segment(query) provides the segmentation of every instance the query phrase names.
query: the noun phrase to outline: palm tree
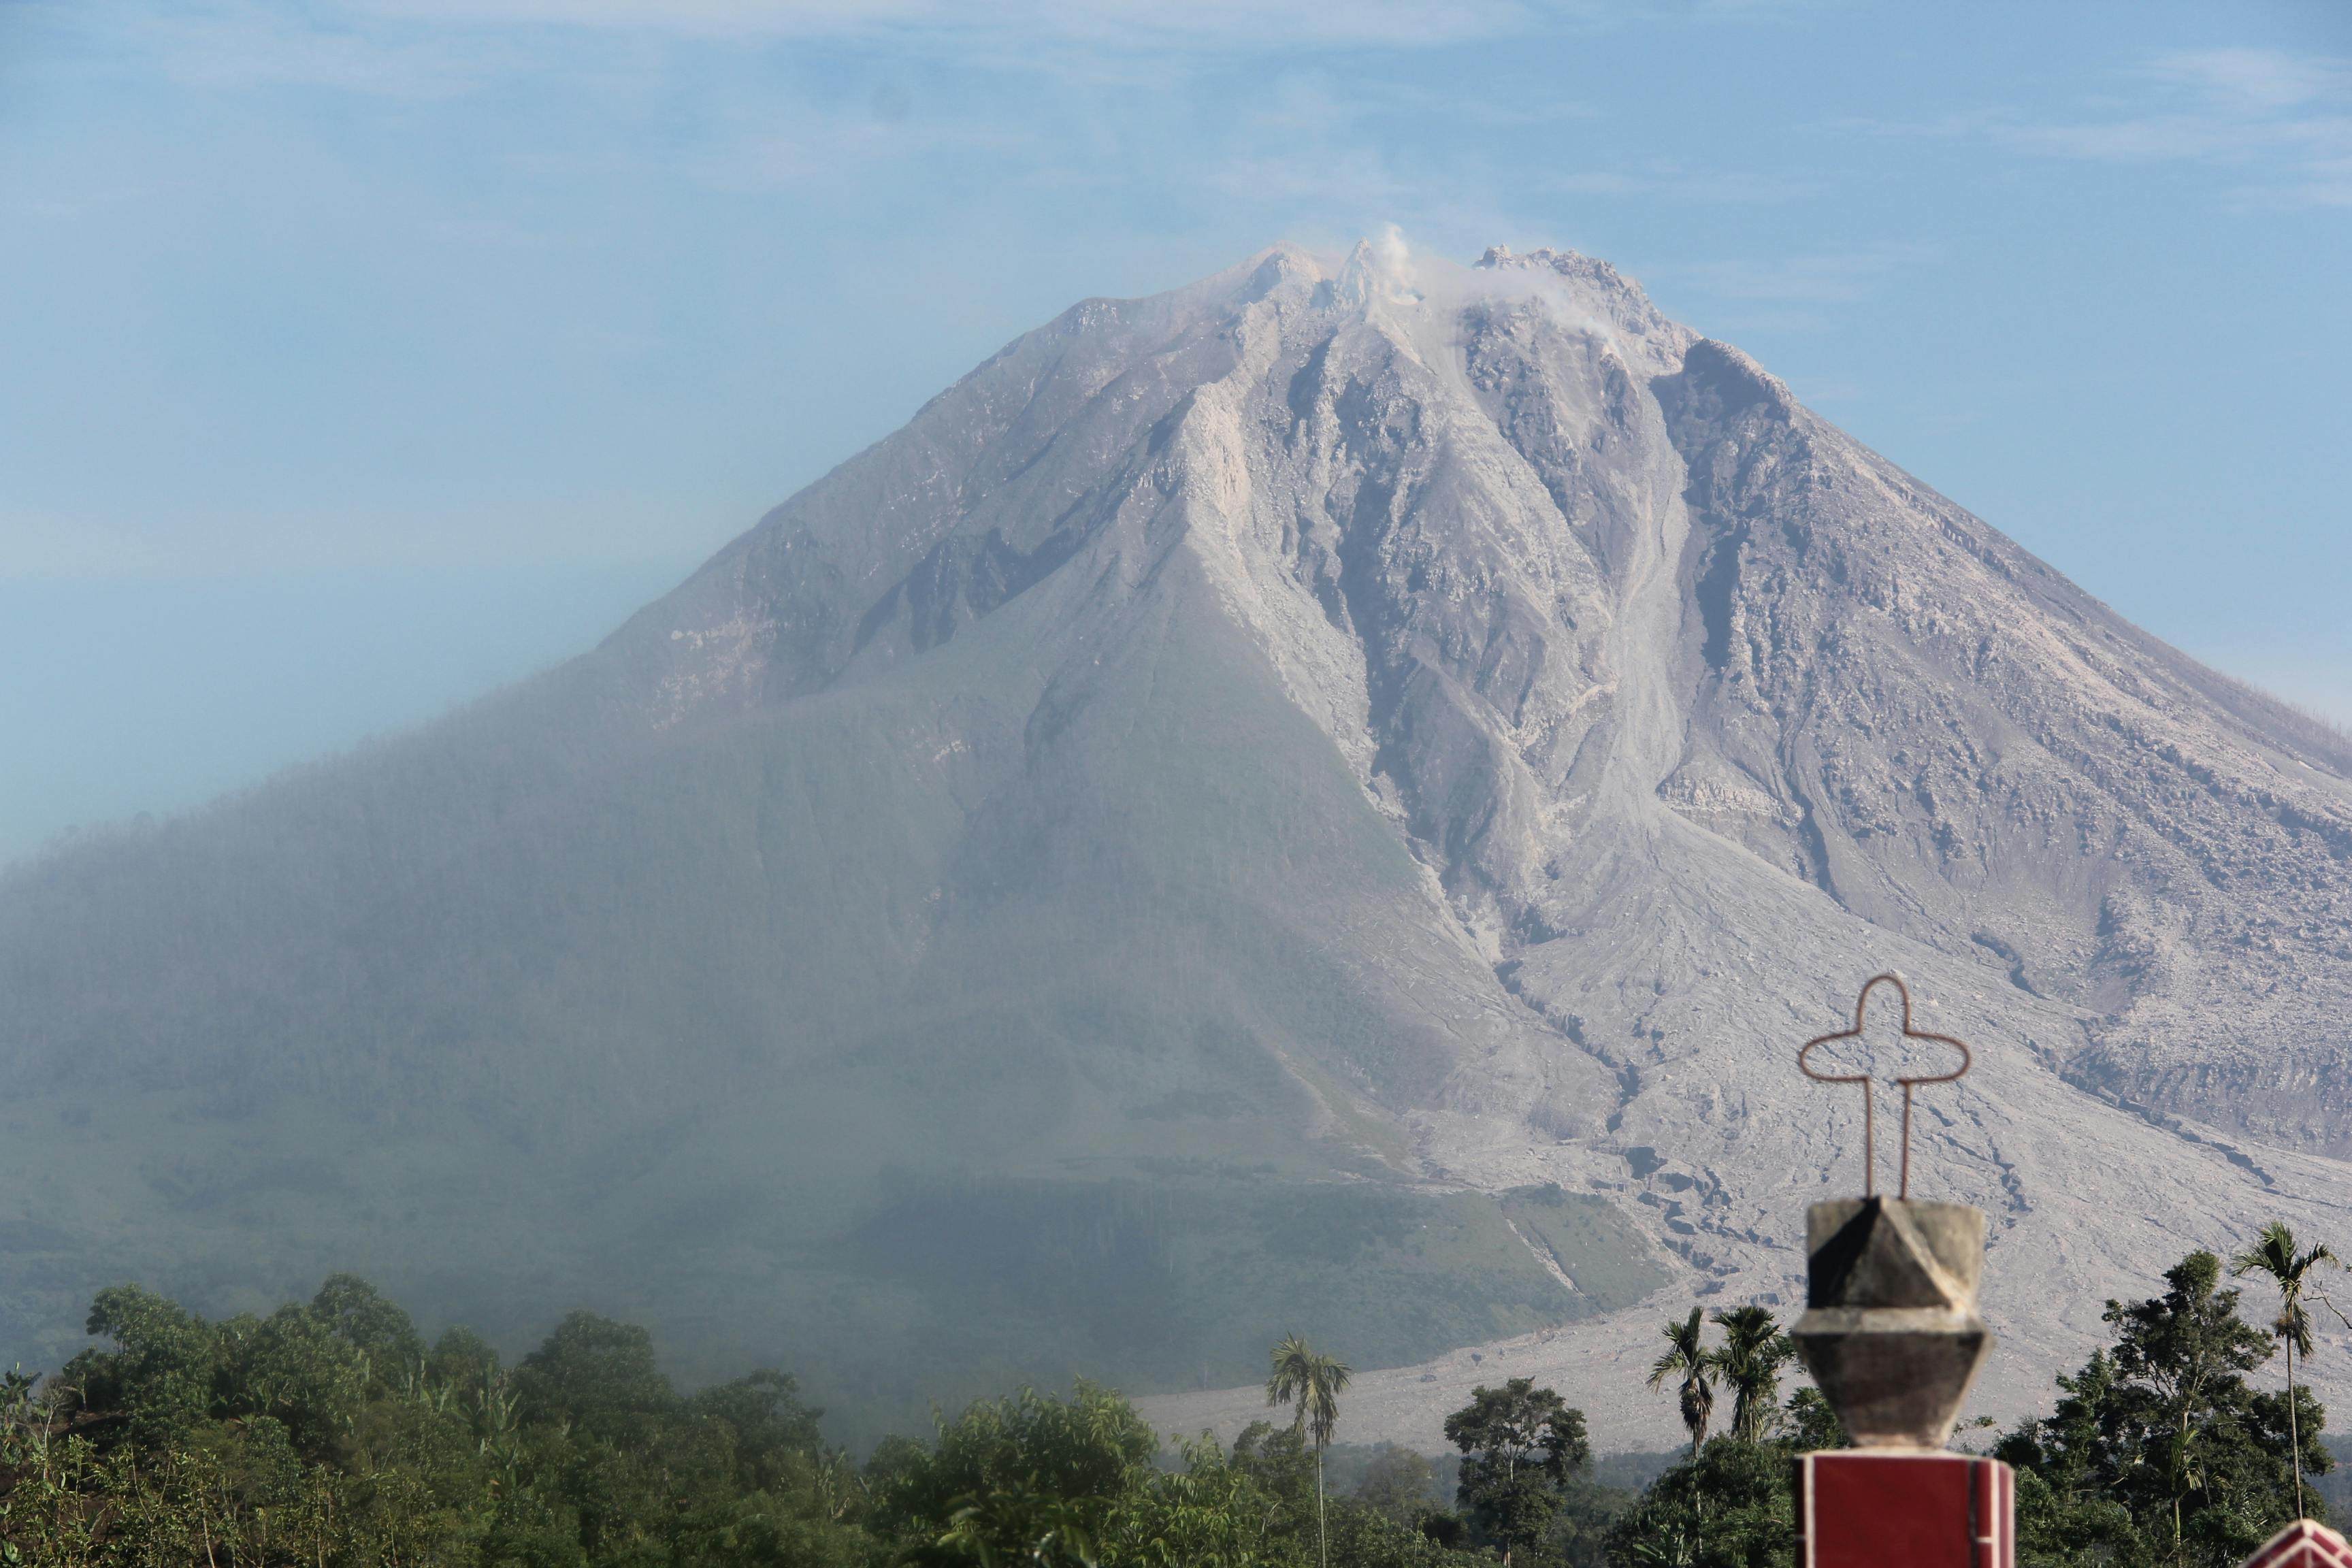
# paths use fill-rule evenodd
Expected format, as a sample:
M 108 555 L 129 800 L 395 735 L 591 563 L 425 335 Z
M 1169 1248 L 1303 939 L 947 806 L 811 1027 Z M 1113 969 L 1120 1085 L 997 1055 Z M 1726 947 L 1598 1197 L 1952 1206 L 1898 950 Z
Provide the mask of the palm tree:
M 2271 1278 L 2282 1295 L 2282 1310 L 2272 1330 L 2285 1346 L 2291 1447 L 2294 1473 L 2298 1516 L 2304 1512 L 2303 1482 L 2295 1400 L 2294 1359 L 2299 1352 L 2307 1361 L 2314 1347 L 2309 1321 L 2303 1304 L 2309 1271 L 2321 1263 L 2342 1267 L 2336 1258 L 2324 1243 L 2298 1255 L 2294 1233 L 2283 1221 L 2273 1220 L 2260 1231 L 2257 1245 L 2232 1259 L 2232 1274 L 2262 1273 Z
M 1349 1384 L 1351 1369 L 1333 1357 L 1317 1352 L 1300 1337 L 1291 1333 L 1270 1352 L 1270 1374 L 1266 1385 L 1266 1402 L 1271 1406 L 1291 1402 L 1296 1407 L 1295 1429 L 1312 1441 L 1316 1457 L 1318 1544 L 1323 1568 L 1328 1568 L 1324 1483 L 1324 1450 L 1332 1439 L 1338 1414 L 1337 1397 Z
M 1726 1343 L 1710 1356 L 1711 1365 L 1736 1393 L 1731 1434 L 1738 1442 L 1761 1444 L 1778 1407 L 1780 1369 L 1795 1352 L 1793 1342 L 1781 1333 L 1773 1313 L 1759 1305 L 1748 1305 L 1713 1312 L 1712 1321 L 1726 1331 Z
M 1669 1322 L 1663 1331 L 1670 1348 L 1654 1364 L 1647 1384 L 1653 1390 L 1662 1387 L 1670 1377 L 1681 1376 L 1678 1393 L 1682 1420 L 1692 1436 L 1692 1455 L 1695 1459 L 1703 1445 L 1713 1409 L 1715 1361 L 1703 1345 L 1703 1309 L 1694 1306 L 1686 1321 Z

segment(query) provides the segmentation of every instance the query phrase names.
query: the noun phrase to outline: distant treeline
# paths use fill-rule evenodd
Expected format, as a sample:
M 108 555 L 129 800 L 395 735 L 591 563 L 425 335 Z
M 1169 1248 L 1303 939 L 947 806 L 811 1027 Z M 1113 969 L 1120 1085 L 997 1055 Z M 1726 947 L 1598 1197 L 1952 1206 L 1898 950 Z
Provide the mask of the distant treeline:
M 1596 1479 L 1584 1415 L 1524 1378 L 1480 1389 L 1445 1422 L 1454 1486 L 1441 1497 L 1427 1457 L 1390 1447 L 1326 1466 L 1348 1369 L 1295 1338 L 1276 1348 L 1268 1398 L 1286 1406 L 1224 1447 L 1207 1435 L 1167 1447 L 1119 1394 L 1081 1382 L 1066 1397 L 1024 1390 L 939 1416 L 930 1436 L 887 1438 L 862 1461 L 828 1442 L 790 1376 L 768 1370 L 686 1394 L 671 1385 L 643 1328 L 575 1312 L 514 1366 L 464 1328 L 425 1343 L 405 1311 L 356 1277 L 335 1276 L 309 1302 L 212 1322 L 135 1285 L 100 1293 L 88 1329 L 104 1342 L 48 1378 L 10 1374 L 0 1426 L 0 1563 L 232 1568 L 463 1564 L 550 1568 L 791 1565 L 794 1568 L 1601 1568 L 1790 1564 L 1793 1456 L 1843 1440 L 1817 1391 L 1780 1392 L 1792 1348 L 1769 1311 L 1736 1309 L 1670 1321 L 1651 1384 L 1677 1403 L 1691 1447 L 1640 1492 Z M 2318 1402 L 2247 1384 L 2281 1342 L 2307 1353 L 2304 1270 L 2269 1329 L 2243 1321 L 2220 1258 L 2199 1251 L 2169 1272 L 2161 1296 L 2107 1309 L 2116 1341 L 2061 1384 L 2056 1413 L 2000 1436 L 1991 1450 L 2019 1468 L 2021 1561 L 2028 1565 L 2230 1564 L 2297 1512 L 2297 1466 L 2315 1477 L 2330 1468 Z M 2273 1274 L 2258 1247 L 2235 1261 Z

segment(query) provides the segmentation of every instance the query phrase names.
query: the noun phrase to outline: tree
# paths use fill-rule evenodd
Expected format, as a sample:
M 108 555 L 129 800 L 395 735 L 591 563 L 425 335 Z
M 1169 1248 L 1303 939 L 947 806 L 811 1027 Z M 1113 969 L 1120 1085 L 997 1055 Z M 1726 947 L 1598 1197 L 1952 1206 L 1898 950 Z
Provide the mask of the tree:
M 1852 1446 L 1839 1417 L 1817 1387 L 1807 1385 L 1796 1389 L 1788 1399 L 1780 1420 L 1792 1451 L 1797 1453 L 1837 1449 Z
M 406 1316 L 359 1281 L 340 1278 L 311 1300 L 211 1324 L 162 1296 L 130 1286 L 101 1293 L 91 1321 L 113 1342 L 77 1358 L 77 1382 L 0 1375 L 0 1566 L 394 1564 L 417 1568 L 1314 1568 L 1321 1550 L 1336 1568 L 1473 1568 L 1454 1514 L 1422 1507 L 1431 1467 L 1400 1449 L 1386 1456 L 1391 1512 L 1320 1491 L 1308 1441 L 1329 1442 L 1343 1368 L 1314 1356 L 1305 1411 L 1279 1426 L 1256 1422 L 1224 1453 L 1210 1436 L 1183 1447 L 1181 1471 L 1160 1468 L 1157 1436 L 1119 1394 L 1085 1384 L 1063 1399 L 1034 1393 L 974 1403 L 927 1440 L 887 1439 L 861 1467 L 830 1447 L 789 1375 L 766 1370 L 683 1394 L 671 1388 L 646 1331 L 583 1313 L 567 1317 L 512 1373 L 481 1338 L 457 1328 L 420 1352 Z M 1583 1460 L 1582 1418 L 1523 1382 L 1504 1394 L 1548 1409 L 1514 1439 L 1491 1407 L 1477 1436 L 1522 1469 Z M 1574 1500 L 1554 1518 L 1553 1539 L 1524 1549 L 1549 1568 L 1595 1568 L 1585 1547 L 1615 1511 L 1591 1510 L 1591 1528 L 1570 1539 Z M 376 1375 L 377 1356 L 404 1366 L 395 1381 Z
M 1292 1425 L 1276 1426 L 1263 1420 L 1253 1420 L 1235 1436 L 1231 1451 L 1231 1465 L 1247 1477 L 1255 1491 L 1272 1511 L 1298 1519 L 1303 1532 L 1315 1515 L 1315 1463 L 1305 1432 Z
M 310 1300 L 210 1324 L 153 1291 L 118 1286 L 92 1302 L 91 1329 L 112 1342 L 77 1356 L 70 1379 L 0 1378 L 0 1563 L 98 1564 L 478 1564 L 482 1568 L 619 1568 L 726 1563 L 732 1568 L 877 1568 L 887 1556 L 866 1527 L 876 1510 L 845 1456 L 825 1448 L 789 1376 L 764 1371 L 683 1397 L 670 1390 L 644 1331 L 582 1314 L 566 1320 L 523 1369 L 530 1395 L 516 1397 L 488 1343 L 455 1329 L 426 1354 L 404 1312 L 358 1280 L 340 1276 Z M 961 1486 L 976 1454 L 1010 1458 L 1005 1488 L 965 1488 L 887 1543 L 896 1555 L 1077 1563 L 1084 1542 L 1045 1517 L 1071 1502 L 1087 1525 L 1110 1503 L 1071 1492 L 1107 1483 L 1116 1493 L 1155 1444 L 1124 1403 L 1107 1395 L 1081 1414 L 1015 1411 L 995 1449 L 962 1432 L 945 1469 Z M 1045 1505 L 1028 1507 L 1022 1478 L 1042 1477 Z M 938 1474 L 937 1455 L 910 1445 Z M 1097 1436 L 1115 1438 L 1106 1464 Z
M 1787 1568 L 1793 1556 L 1794 1505 L 1787 1451 L 1779 1444 L 1750 1444 L 1719 1437 L 1706 1444 L 1697 1456 L 1663 1474 L 1610 1531 L 1611 1560 L 1623 1568 Z
M 1356 1500 L 1400 1524 L 1415 1524 L 1431 1505 L 1434 1468 L 1425 1455 L 1391 1443 L 1382 1447 L 1368 1464 L 1354 1490 Z
M 1212 1436 L 1181 1443 L 1184 1469 L 1157 1476 L 1134 1492 L 1108 1526 L 1100 1545 L 1102 1561 L 1115 1568 L 1230 1568 L 1265 1562 L 1276 1554 L 1272 1533 L 1277 1510 L 1270 1508 L 1249 1467 L 1228 1458 Z
M 2282 1297 L 2282 1310 L 2271 1331 L 2284 1345 L 2292 1467 L 2294 1472 L 2297 1515 L 2302 1517 L 2304 1507 L 2299 1426 L 2295 1420 L 2294 1358 L 2299 1352 L 2308 1360 L 2314 1343 L 2303 1300 L 2311 1270 L 2319 1264 L 2337 1265 L 2337 1258 L 2323 1243 L 2299 1254 L 2293 1233 L 2283 1221 L 2273 1220 L 2261 1229 L 2256 1246 L 2238 1255 L 2232 1261 L 2233 1276 L 2262 1272 L 2274 1283 Z
M 324 1327 L 364 1355 L 376 1388 L 385 1391 L 399 1388 L 405 1378 L 414 1374 L 426 1356 L 425 1347 L 407 1312 L 358 1276 L 343 1272 L 329 1277 L 311 1300 L 309 1310 Z
M 754 1486 L 776 1488 L 796 1472 L 794 1462 L 821 1460 L 825 1452 L 817 1424 L 823 1413 L 806 1406 L 799 1398 L 796 1379 L 774 1369 L 761 1369 L 731 1382 L 705 1388 L 685 1400 L 683 1409 L 692 1417 L 721 1424 L 727 1434 L 728 1461 L 737 1477 Z
M 1773 1313 L 1759 1305 L 1750 1305 L 1715 1311 L 1712 1321 L 1726 1331 L 1726 1343 L 1709 1356 L 1709 1363 L 1735 1394 L 1731 1435 L 1736 1440 L 1751 1445 L 1765 1442 L 1777 1417 L 1780 1370 L 1796 1352 L 1793 1342 L 1781 1333 Z
M 1507 1563 L 1517 1553 L 1522 1560 L 1539 1552 L 1562 1501 L 1561 1485 L 1590 1462 L 1590 1445 L 1582 1412 L 1569 1406 L 1554 1389 L 1535 1387 L 1529 1378 L 1514 1378 L 1499 1389 L 1475 1387 L 1470 1404 L 1446 1416 L 1444 1435 L 1463 1451 L 1456 1500 L 1482 1536 L 1503 1546 Z
M 1589 1471 L 1571 1476 L 1561 1489 L 1561 1501 L 1545 1542 L 1545 1556 L 1560 1568 L 1609 1568 L 1608 1541 L 1618 1521 L 1641 1500 L 1641 1489 L 1609 1485 L 1593 1478 Z
M 2199 1250 L 2167 1273 L 2165 1294 L 2128 1305 L 2110 1300 L 2105 1317 L 2116 1329 L 2116 1343 L 2060 1384 L 2065 1394 L 2053 1418 L 2027 1423 L 2002 1439 L 1995 1452 L 2020 1470 L 2020 1531 L 2028 1563 L 2168 1559 L 2178 1567 L 2222 1568 L 2238 1562 L 2295 1513 L 2294 1466 L 2306 1463 L 2317 1474 L 2330 1467 L 2324 1447 L 2299 1453 L 2293 1433 L 2318 1434 L 2326 1415 L 2305 1388 L 2288 1398 L 2252 1390 L 2243 1375 L 2274 1353 L 2269 1336 L 2236 1316 L 2239 1291 L 2221 1289 L 2221 1261 Z
M 1670 1348 L 1654 1364 L 1647 1386 L 1657 1390 L 1670 1379 L 1679 1376 L 1678 1399 L 1681 1417 L 1692 1438 L 1692 1458 L 1696 1460 L 1705 1441 L 1713 1409 L 1715 1361 L 1703 1344 L 1703 1310 L 1693 1306 L 1686 1320 L 1668 1322 L 1663 1331 Z
M 2239 1291 L 2220 1289 L 2221 1264 L 2216 1256 L 2200 1249 L 2167 1273 L 2168 1293 L 2126 1308 L 2111 1301 L 2104 1318 L 2119 1328 L 2116 1359 L 2120 1377 L 2153 1396 L 2149 1412 L 2169 1431 L 2160 1464 L 2170 1507 L 2172 1544 L 2176 1563 L 2185 1561 L 2184 1514 L 2192 1493 L 2212 1494 L 2212 1438 L 2227 1439 L 2232 1434 L 2216 1430 L 2242 1387 L 2242 1374 L 2269 1358 L 2270 1346 L 2235 1314 Z
M 1296 1427 L 1311 1438 L 1316 1458 L 1318 1551 L 1325 1568 L 1328 1565 L 1328 1525 L 1324 1481 L 1324 1455 L 1336 1428 L 1338 1395 L 1348 1387 L 1351 1369 L 1329 1355 L 1316 1352 L 1300 1337 L 1292 1333 L 1272 1348 L 1265 1394 L 1268 1405 L 1296 1405 Z
M 2041 1568 L 2084 1563 L 2152 1560 L 2156 1551 L 2140 1531 L 2131 1512 L 2109 1490 L 2113 1479 L 2137 1463 L 2137 1456 L 2127 1451 L 2121 1427 L 2116 1371 L 2111 1356 L 2100 1349 L 2078 1373 L 2056 1379 L 2062 1396 L 2052 1417 L 2026 1423 L 1995 1445 L 1994 1453 L 2016 1471 L 2015 1520 L 2021 1562 Z
M 84 1351 L 66 1365 L 63 1380 L 79 1390 L 85 1408 L 119 1417 L 121 1432 L 134 1444 L 162 1443 L 184 1436 L 210 1414 L 220 1340 L 213 1327 L 173 1300 L 134 1284 L 100 1289 L 93 1300 L 85 1331 L 114 1341 L 114 1351 Z
M 643 1444 L 650 1439 L 648 1426 L 670 1410 L 677 1399 L 674 1389 L 658 1367 L 648 1331 L 585 1311 L 573 1311 L 562 1319 L 540 1347 L 524 1358 L 516 1371 L 516 1392 L 533 1421 L 569 1421 L 593 1435 L 620 1442 Z
M 1144 1469 L 1113 1508 L 1096 1543 L 1100 1568 L 1296 1568 L 1313 1560 L 1306 1531 L 1312 1468 L 1300 1430 L 1257 1422 L 1237 1437 L 1228 1456 L 1209 1434 L 1181 1445 L 1182 1470 Z M 1329 1537 L 1333 1560 L 1353 1568 L 1475 1568 L 1410 1521 L 1335 1495 L 1329 1500 Z
M 872 1468 L 884 1521 L 918 1542 L 910 1554 L 917 1562 L 1049 1564 L 1091 1562 L 1115 1501 L 1129 1492 L 1160 1445 L 1150 1428 L 1119 1394 L 1081 1381 L 1066 1401 L 1025 1389 L 1013 1397 L 974 1402 L 952 1421 L 941 1421 L 934 1445 L 887 1444 Z
M 229 1415 L 266 1415 L 284 1424 L 297 1447 L 309 1453 L 322 1449 L 350 1425 L 371 1392 L 367 1357 L 313 1311 L 289 1304 L 264 1320 L 244 1315 L 219 1324 L 222 1363 L 218 1375 L 220 1408 Z

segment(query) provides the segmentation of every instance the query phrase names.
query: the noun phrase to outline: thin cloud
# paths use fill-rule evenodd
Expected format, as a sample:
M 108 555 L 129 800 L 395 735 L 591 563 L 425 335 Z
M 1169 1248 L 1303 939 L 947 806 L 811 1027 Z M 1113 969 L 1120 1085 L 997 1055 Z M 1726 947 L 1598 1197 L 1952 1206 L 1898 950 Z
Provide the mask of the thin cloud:
M 909 163 L 948 150 L 994 150 L 1009 155 L 1045 151 L 1046 139 L 968 121 L 909 121 L 865 110 L 829 114 L 811 112 L 798 116 L 790 127 L 750 132 L 720 142 L 716 151 L 683 159 L 688 173 L 716 189 L 752 190 L 813 185 L 865 176 L 877 165 Z
M 2231 48 L 2168 53 L 2146 61 L 2125 79 L 2128 94 L 2111 112 L 2054 120 L 2006 106 L 1983 109 L 1923 124 L 1863 122 L 1860 128 L 1884 133 L 1939 135 L 1985 141 L 2034 155 L 2095 162 L 2193 163 L 2240 172 L 2252 187 L 2290 201 L 2320 205 L 2352 205 L 2352 61 L 2267 49 Z
M 1355 81 L 1349 89 L 1353 101 L 1366 118 L 1438 120 L 1480 129 L 1517 131 L 1599 120 L 1604 112 L 1595 105 L 1568 99 L 1549 99 L 1538 101 L 1514 102 L 1442 92 L 1423 86 L 1386 80 L 1371 79 Z
M 1192 44 L 1256 48 L 1306 46 L 1402 47 L 1491 38 L 1604 14 L 1615 7 L 1563 4 L 1557 0 L 1358 0 L 1343 5 L 1325 0 L 1191 0 L 1178 6 L 1157 0 L 1013 0 L 981 10 L 948 0 L 403 0 L 378 9 L 406 19 L 492 26 L 520 24 L 645 31 L 716 37 L 844 37 L 1034 33 L 1089 43 Z
M 1725 300 L 1780 304 L 1828 304 L 1850 302 L 1866 296 L 1881 279 L 1903 265 L 1932 257 L 1931 248 L 1918 246 L 1885 246 L 1856 251 L 1761 259 L 1736 259 L 1652 268 L 1658 278 L 1685 283 L 1694 289 Z
M 1853 0 L 999 0 L 982 13 L 964 0 L 356 0 L 390 15 L 468 23 L 530 23 L 721 36 L 842 37 L 919 31 L 1046 33 L 1095 42 L 1126 41 L 1152 46 L 1187 42 L 1254 50 L 1306 46 L 1405 47 L 1496 38 L 1564 27 L 1589 28 L 1668 18 L 1736 24 L 1766 23 L 1843 8 Z
M 508 30 L 473 33 L 444 26 L 418 26 L 384 16 L 324 6 L 299 9 L 264 0 L 196 0 L 174 5 L 146 2 L 77 5 L 66 0 L 15 0 L 14 8 L 41 29 L 53 55 L 80 57 L 110 68 L 134 61 L 183 86 L 229 92 L 272 88 L 308 88 L 366 98 L 421 100 L 442 100 L 469 93 L 504 78 L 547 67 L 544 51 L 533 52 L 530 40 Z
M 553 32 L 629 34 L 704 42 L 819 40 L 951 53 L 1005 51 L 1012 58 L 1060 50 L 1097 57 L 1184 52 L 1258 56 L 1287 50 L 1403 51 L 1615 26 L 1673 16 L 1725 24 L 1753 24 L 1820 10 L 1843 0 L 1004 0 L 982 7 L 961 0 L 331 0 L 300 7 L 253 0 L 201 0 L 188 5 L 81 7 L 61 0 L 17 0 L 22 8 L 139 35 L 148 51 L 166 56 L 180 77 L 219 86 L 299 84 L 383 96 L 413 97 L 458 92 L 531 65 L 529 39 Z M 1561 110 L 1492 108 L 1495 124 L 1544 123 Z
M 1643 279 L 1670 310 L 1711 334 L 1738 340 L 1763 334 L 1791 336 L 1817 333 L 1831 324 L 1846 308 L 1876 293 L 1905 268 L 1936 259 L 1936 247 L 1915 244 L 1885 244 L 1858 249 L 1775 257 L 1739 257 L 1696 263 L 1660 263 L 1643 268 Z M 1799 395 L 1811 406 L 1853 404 L 1864 395 L 1864 389 L 1853 382 L 1807 383 Z
M 533 63 L 519 38 L 457 37 L 446 29 L 402 26 L 367 16 L 323 10 L 300 12 L 255 0 L 223 0 L 179 5 L 101 5 L 82 9 L 50 0 L 32 0 L 25 8 L 45 14 L 53 32 L 78 37 L 118 58 L 151 60 L 170 79 L 186 85 L 225 90 L 292 86 L 389 99 L 432 100 L 461 95 Z
M 2352 65 L 2332 58 L 2297 57 L 2269 49 L 2231 48 L 2215 50 L 2179 52 L 2158 57 L 2147 68 L 2147 75 L 2236 107 L 2241 112 L 2275 112 L 2315 102 L 2341 101 L 2352 91 Z
M 1659 199 L 1681 203 L 1737 205 L 1780 203 L 1816 193 L 1822 187 L 1820 179 L 1781 173 L 1766 175 L 1696 168 L 1676 163 L 1654 161 L 1632 167 L 1545 170 L 1522 175 L 1519 182 L 1528 189 L 1554 195 Z

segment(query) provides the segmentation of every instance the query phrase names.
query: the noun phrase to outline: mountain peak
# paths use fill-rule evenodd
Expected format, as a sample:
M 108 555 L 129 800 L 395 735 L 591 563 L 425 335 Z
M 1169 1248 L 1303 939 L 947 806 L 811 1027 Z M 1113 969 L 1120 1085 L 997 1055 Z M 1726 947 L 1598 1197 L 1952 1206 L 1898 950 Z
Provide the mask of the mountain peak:
M 1698 335 L 1659 312 L 1641 284 L 1605 261 L 1573 250 L 1542 247 L 1519 255 L 1500 245 L 1489 247 L 1475 265 L 1476 270 L 1489 274 L 1558 280 L 1566 286 L 1566 296 L 1610 331 L 1656 343 L 1667 361 L 1679 354 Z
M 1920 1131 L 1920 1168 L 1992 1216 L 2008 1376 L 2032 1390 L 2097 1327 L 2080 1309 L 2259 1215 L 2315 1224 L 2352 1194 L 2352 1055 L 2326 1022 L 2352 1000 L 2352 784 L 2280 711 L 2125 625 L 1985 523 L 1814 416 L 1748 356 L 1672 322 L 1607 262 L 1557 249 L 1449 263 L 1382 235 L 1334 259 L 1280 246 L 1185 290 L 1080 305 L 988 358 L 893 435 L 787 501 L 588 657 L 451 721 L 127 842 L 63 854 L 0 880 L 0 1043 L 21 1098 L 0 1247 L 44 1247 L 14 1278 L 79 1280 L 54 1254 L 193 1271 L 404 1259 L 458 1310 L 515 1299 L 521 1278 L 821 1352 L 835 1377 L 887 1378 L 907 1344 L 1045 1379 L 1086 1370 L 1140 1389 L 1247 1375 L 1267 1340 L 1295 1323 L 1375 1366 L 1556 1324 L 1650 1338 L 1648 1292 L 1795 1299 L 1805 1194 L 1856 1184 L 1857 1107 L 1812 1095 L 1792 1057 L 1873 972 L 1901 967 L 1936 1028 L 1970 1040 L 1980 1067 Z M 26 1347 L 70 1339 L 79 1304 L 67 1287 L 10 1298 Z M 118 1183 L 69 1212 L 35 1177 L 69 1160 Z M 512 1195 L 496 1235 L 443 1223 L 451 1191 Z M 1296 1212 L 1337 1236 L 1330 1268 L 1283 1250 Z

